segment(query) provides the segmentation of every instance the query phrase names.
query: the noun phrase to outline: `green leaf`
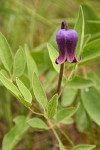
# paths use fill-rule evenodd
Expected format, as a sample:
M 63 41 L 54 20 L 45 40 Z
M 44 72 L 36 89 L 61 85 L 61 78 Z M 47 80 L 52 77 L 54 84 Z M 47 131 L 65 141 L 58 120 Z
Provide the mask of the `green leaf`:
M 72 118 L 66 119 L 68 118 L 65 119 L 62 121 L 61 122 L 66 125 L 69 125 L 74 123 L 74 120 Z
M 93 86 L 94 84 L 91 80 L 85 79 L 81 77 L 78 76 L 76 77 L 72 80 L 68 82 L 67 86 L 74 89 L 83 89 L 84 88 Z
M 83 48 L 86 46 L 89 41 L 91 37 L 91 36 L 92 35 L 88 34 L 84 36 L 84 39 Z
M 28 104 L 30 107 L 32 100 L 32 96 L 30 92 L 27 88 L 22 82 L 20 79 L 16 78 L 16 82 L 19 89 L 24 99 Z
M 77 128 L 80 132 L 84 132 L 85 131 L 90 127 L 90 122 L 91 124 L 90 119 L 85 110 L 82 103 L 81 103 L 77 112 L 76 113 L 76 117 L 75 115 L 76 120 L 76 124 Z
M 38 78 L 35 72 L 33 75 L 33 90 L 36 100 L 45 108 L 47 105 L 47 98 L 42 86 L 41 83 Z
M 95 122 L 100 126 L 100 94 L 94 87 L 90 87 L 92 88 L 89 88 L 82 90 L 81 94 L 82 100 L 84 107 L 85 108 L 87 112 L 93 120 Z
M 2 146 L 2 150 L 12 150 L 14 147 L 15 149 L 15 147 L 18 143 L 23 137 L 25 133 L 26 133 L 29 128 L 28 124 L 26 123 L 27 119 L 26 117 L 22 116 L 18 116 L 15 120 L 16 124 L 4 137 Z
M 79 104 L 76 108 L 74 107 L 64 108 L 59 111 L 58 112 L 56 116 L 57 123 L 58 122 L 62 122 L 67 119 L 68 119 L 73 116 L 76 112 L 79 106 Z
M 72 150 L 91 150 L 95 148 L 97 146 L 93 145 L 85 144 L 80 144 L 82 145 L 77 145 L 72 148 Z
M 27 75 L 23 74 L 23 75 L 18 78 L 24 83 L 24 84 L 29 90 L 30 88 L 30 83 L 29 79 Z
M 22 48 L 20 48 L 16 53 L 14 60 L 13 71 L 13 75 L 14 77 L 18 77 L 22 75 L 24 71 L 26 62 L 25 55 L 25 54 Z
M 86 4 L 82 5 L 83 10 L 84 14 L 85 28 L 85 34 L 92 34 L 93 35 L 99 32 L 100 32 L 100 26 L 97 22 L 97 24 L 93 24 L 88 21 L 92 20 L 93 21 L 100 20 L 99 17 L 100 16 L 97 16 L 93 9 L 90 7 L 88 6 L 90 5 L 84 5 Z M 100 38 L 100 33 L 99 36 Z M 94 29 L 93 27 L 94 25 Z
M 100 71 L 96 72 L 91 72 L 88 76 L 88 78 L 94 82 L 95 86 L 99 91 L 100 89 Z
M 30 81 L 31 84 L 32 82 L 32 78 L 34 71 L 37 75 L 38 77 L 38 69 L 36 64 L 34 60 L 29 51 L 28 47 L 25 45 L 25 47 L 26 58 L 27 64 L 28 74 Z
M 58 26 L 55 31 L 54 31 L 52 36 L 50 38 L 49 43 L 56 49 L 58 49 L 58 46 L 56 40 L 56 35 L 57 33 L 61 28 L 62 27 Z
M 77 21 L 75 25 L 75 29 L 78 33 L 78 41 L 76 51 L 77 49 L 76 53 L 79 58 L 82 51 L 84 39 L 84 16 L 82 6 L 80 6 L 79 14 L 78 17 Z
M 48 117 L 51 118 L 55 115 L 57 111 L 58 101 L 58 94 L 55 94 L 48 103 L 48 107 L 47 105 L 48 109 Z
M 74 100 L 77 93 L 77 90 L 72 88 L 66 87 L 65 87 L 63 92 L 62 95 L 62 105 L 64 106 L 68 106 L 72 104 Z
M 60 65 L 56 64 L 55 62 L 59 54 L 58 53 L 56 49 L 49 43 L 48 42 L 47 46 L 50 58 L 53 66 L 56 71 L 59 72 L 60 68 Z
M 48 129 L 48 126 L 44 123 L 45 122 L 38 118 L 34 118 L 27 121 L 27 123 L 33 128 L 44 129 Z
M 30 103 L 23 99 L 22 95 L 18 89 L 12 82 L 13 81 L 11 81 L 5 77 L 3 73 L 1 71 L 0 74 L 0 79 L 2 83 L 11 93 L 12 94 L 22 103 L 27 107 L 31 106 L 30 105 Z
M 86 47 L 84 47 L 82 55 L 82 62 L 79 63 L 81 64 L 86 63 L 86 62 L 94 59 L 100 56 L 100 38 L 98 39 L 97 39 L 93 41 L 86 45 Z
M 12 82 L 13 81 L 8 80 L 1 71 L 0 73 L 0 79 L 2 83 L 12 94 L 18 98 L 20 98 L 21 93 L 20 92 L 17 88 Z
M 6 70 L 7 68 L 7 71 L 11 72 L 11 70 L 13 62 L 13 58 L 12 54 L 11 49 L 6 39 L 2 33 L 0 33 L 0 58 L 5 68 Z

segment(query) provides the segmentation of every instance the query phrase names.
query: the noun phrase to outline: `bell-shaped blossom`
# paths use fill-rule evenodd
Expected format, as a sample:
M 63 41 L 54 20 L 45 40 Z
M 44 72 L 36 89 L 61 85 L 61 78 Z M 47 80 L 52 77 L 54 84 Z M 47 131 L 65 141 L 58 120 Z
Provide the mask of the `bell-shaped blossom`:
M 56 36 L 56 39 L 59 50 L 59 55 L 57 59 L 56 58 L 56 63 L 58 64 L 62 64 L 67 61 L 68 62 L 73 63 L 78 62 L 76 58 L 76 48 L 78 40 L 78 35 L 76 31 L 74 30 L 68 29 L 64 29 L 64 26 L 63 28 L 59 30 Z

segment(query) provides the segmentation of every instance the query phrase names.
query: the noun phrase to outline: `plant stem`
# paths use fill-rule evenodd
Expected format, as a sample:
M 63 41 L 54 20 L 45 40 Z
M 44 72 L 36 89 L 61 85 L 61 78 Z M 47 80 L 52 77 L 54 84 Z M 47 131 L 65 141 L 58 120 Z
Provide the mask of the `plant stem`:
M 62 65 L 61 63 L 60 70 L 59 79 L 58 81 L 57 92 L 59 96 L 61 85 L 63 74 L 64 66 L 64 62 Z
M 51 122 L 48 118 L 47 120 L 49 125 L 50 127 L 50 128 L 54 134 L 59 144 L 60 142 L 61 144 L 61 141 L 58 135 Z
M 30 107 L 29 109 L 32 113 L 37 115 L 44 116 L 44 114 L 33 111 Z
M 66 133 L 65 135 L 65 133 L 62 129 L 57 126 L 57 127 L 62 134 L 67 140 L 70 144 L 71 146 L 75 146 L 74 145 L 72 141 L 68 136 Z
M 70 80 L 74 73 L 74 70 L 72 70 L 65 84 L 59 93 L 58 97 L 60 98 L 61 95 L 68 82 Z

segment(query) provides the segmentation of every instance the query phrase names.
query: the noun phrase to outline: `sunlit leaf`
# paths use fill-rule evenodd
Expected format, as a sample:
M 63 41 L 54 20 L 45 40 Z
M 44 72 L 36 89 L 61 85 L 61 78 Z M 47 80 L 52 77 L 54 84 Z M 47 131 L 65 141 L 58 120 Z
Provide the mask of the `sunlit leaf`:
M 25 54 L 22 48 L 20 48 L 16 53 L 14 60 L 13 71 L 13 75 L 14 77 L 18 77 L 22 75 L 24 71 L 26 62 L 25 55 Z
M 30 103 L 25 100 L 24 99 L 22 96 L 22 95 L 18 89 L 12 82 L 13 81 L 11 81 L 4 76 L 3 72 L 0 72 L 0 80 L 2 83 L 11 93 L 13 95 L 22 103 L 27 107 L 31 106 L 30 105 Z
M 38 118 L 33 118 L 27 121 L 27 122 L 32 128 L 43 129 L 48 129 L 48 127 L 44 122 L 44 121 Z
M 32 101 L 32 96 L 30 92 L 27 88 L 22 82 L 20 79 L 16 78 L 16 82 L 19 89 L 24 99 L 27 103 L 29 103 L 30 106 Z
M 36 100 L 45 108 L 47 105 L 47 98 L 42 86 L 41 83 L 38 78 L 35 72 L 33 75 L 33 90 Z
M 6 78 L 2 72 L 0 72 L 0 79 L 2 83 L 12 94 L 18 98 L 21 98 L 19 97 L 20 95 L 20 91 L 18 89 L 10 80 Z

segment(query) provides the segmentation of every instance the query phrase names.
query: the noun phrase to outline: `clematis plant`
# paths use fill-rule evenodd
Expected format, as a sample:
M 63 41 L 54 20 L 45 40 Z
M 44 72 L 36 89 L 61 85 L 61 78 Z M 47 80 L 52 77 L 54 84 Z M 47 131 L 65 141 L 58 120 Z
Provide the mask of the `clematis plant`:
M 78 35 L 76 31 L 71 29 L 68 29 L 68 24 L 64 21 L 63 23 L 62 21 L 61 28 L 58 32 L 56 36 L 56 40 L 58 45 L 59 51 L 59 56 L 56 60 L 57 65 L 58 64 L 62 64 L 66 62 L 67 61 L 71 63 L 79 62 L 78 61 L 76 58 L 76 47 L 78 40 Z
M 76 57 L 76 48 L 78 40 L 78 32 L 77 34 L 76 30 L 68 29 L 68 25 L 66 21 L 63 21 L 61 24 L 61 29 L 57 32 L 56 37 L 57 44 L 59 49 L 59 55 L 55 62 L 57 63 L 55 64 L 59 64 L 61 65 L 60 70 L 59 79 L 58 81 L 57 92 L 59 96 L 61 84 L 63 73 L 64 64 L 66 61 L 72 63 L 76 63 L 80 61 L 81 60 L 77 60 Z
M 12 150 L 31 127 L 37 130 L 47 130 L 45 131 L 51 130 L 55 137 L 57 139 L 58 144 L 55 144 L 55 139 L 53 144 L 54 149 L 58 149 L 58 145 L 60 150 L 66 150 L 68 146 L 70 150 L 80 150 L 78 149 L 87 150 L 85 149 L 92 150 L 96 145 L 85 145 L 83 144 L 75 146 L 72 140 L 67 134 L 65 130 L 63 132 L 63 125 L 61 124 L 67 125 L 72 124 L 74 120 L 78 123 L 79 131 L 83 131 L 87 130 L 90 126 L 90 122 L 92 123 L 90 118 L 93 118 L 96 123 L 100 126 L 99 113 L 97 105 L 94 104 L 94 99 L 96 102 L 96 104 L 100 104 L 98 102 L 100 97 L 100 93 L 94 88 L 95 86 L 94 81 L 82 78 L 83 77 L 78 77 L 70 82 L 69 80 L 73 78 L 76 73 L 77 69 L 76 64 L 69 74 L 67 79 L 64 83 L 62 90 L 60 91 L 61 84 L 63 75 L 64 65 L 66 61 L 70 63 L 76 63 L 81 60 L 76 60 L 76 48 L 78 40 L 78 36 L 77 31 L 68 28 L 68 24 L 64 21 L 61 25 L 61 29 L 57 32 L 56 39 L 58 45 L 59 51 L 59 55 L 57 59 L 55 58 L 55 52 L 52 56 L 52 61 L 54 65 L 55 59 L 56 59 L 56 63 L 60 65 L 60 71 L 57 89 L 57 94 L 55 91 L 55 85 L 52 86 L 53 82 L 56 83 L 56 79 L 55 76 L 51 78 L 51 70 L 50 72 L 47 70 L 49 77 L 46 78 L 45 86 L 43 87 L 38 77 L 41 75 L 41 68 L 43 72 L 44 65 L 44 61 L 41 67 L 43 68 L 39 67 L 40 71 L 38 71 L 37 65 L 34 60 L 30 53 L 27 45 L 24 47 L 20 47 L 14 56 L 11 54 L 13 53 L 5 37 L 0 32 L 0 64 L 2 69 L 0 71 L 0 82 L 1 90 L 3 85 L 15 96 L 14 100 L 15 99 L 19 100 L 24 106 L 26 106 L 29 111 L 28 116 L 18 116 L 15 120 L 15 125 L 4 137 L 2 146 L 2 150 Z M 90 51 L 93 45 L 93 49 L 98 50 L 97 53 L 100 53 L 98 49 L 100 46 L 100 39 L 96 40 L 85 49 Z M 65 96 L 63 95 L 61 100 L 65 99 L 64 108 L 59 102 L 59 98 L 62 93 L 65 87 Z M 4 102 L 8 104 L 10 96 L 8 96 L 8 92 L 3 91 L 4 98 Z M 84 20 L 82 21 L 82 16 L 83 12 L 81 7 L 79 17 L 81 17 L 77 24 L 81 24 L 79 27 L 83 25 Z M 84 40 L 84 32 L 77 30 L 79 34 L 82 34 L 82 41 L 78 43 L 81 45 L 80 48 L 81 50 Z M 76 113 L 79 108 L 79 112 L 75 115 L 80 118 L 80 122 L 71 117 Z M 51 43 L 51 47 L 48 47 L 48 50 L 52 52 L 54 49 Z M 60 139 L 59 135 L 61 135 L 68 141 L 63 143 L 64 139 Z M 40 52 L 34 56 L 41 57 Z M 31 142 L 30 146 L 31 150 L 33 148 L 33 144 Z M 89 59 L 93 58 L 94 50 Z M 84 116 L 83 122 L 81 123 L 82 118 L 80 114 Z M 49 149 L 51 143 L 45 142 L 49 144 L 48 147 Z M 99 46 L 95 47 L 94 42 Z M 76 100 L 74 104 L 73 102 L 74 98 Z M 90 108 L 90 104 L 89 106 L 90 101 L 92 104 Z M 80 90 L 80 94 L 78 94 L 79 88 Z M 84 127 L 83 126 L 84 124 L 88 124 Z M 85 109 L 88 110 L 86 114 Z M 85 28 L 83 26 L 82 31 Z M 42 149 L 45 148 L 45 144 Z M 47 89 L 49 89 L 49 94 Z M 93 143 L 96 141 L 94 139 Z M 85 90 L 88 89 L 88 92 Z M 81 101 L 77 102 L 81 99 Z M 94 109 L 94 111 L 90 111 Z M 80 35 L 79 40 L 80 41 Z M 50 90 L 53 89 L 53 91 Z M 67 126 L 64 127 L 67 128 Z M 47 132 L 46 135 L 47 138 Z

